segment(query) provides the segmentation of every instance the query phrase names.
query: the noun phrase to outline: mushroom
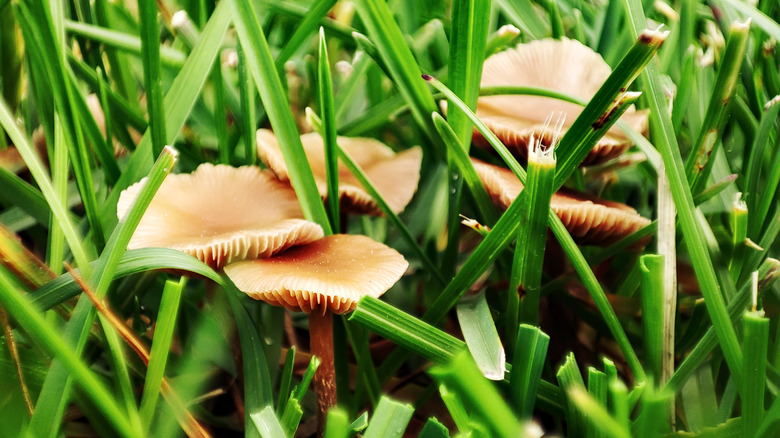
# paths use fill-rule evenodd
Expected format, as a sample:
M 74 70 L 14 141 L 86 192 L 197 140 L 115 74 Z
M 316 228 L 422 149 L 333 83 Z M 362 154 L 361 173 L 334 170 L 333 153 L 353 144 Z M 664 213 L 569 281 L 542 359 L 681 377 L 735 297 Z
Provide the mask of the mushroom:
M 201 165 L 191 174 L 170 175 L 163 183 L 147 209 L 128 245 L 128 249 L 151 247 L 165 247 L 187 252 L 216 269 L 234 261 L 270 256 L 291 246 L 310 242 L 323 237 L 323 230 L 319 225 L 306 220 L 293 190 L 268 172 L 255 167 L 235 167 L 205 163 Z M 122 219 L 146 182 L 142 180 L 122 192 L 117 205 L 117 215 Z
M 338 143 L 365 173 L 394 213 L 400 213 L 410 201 L 417 188 L 422 155 L 420 147 L 412 147 L 396 154 L 386 145 L 376 140 L 368 138 L 337 137 Z M 340 204 L 348 211 L 378 215 L 380 212 L 375 201 L 365 190 L 344 164 L 339 163 L 338 171 Z M 319 191 L 324 199 L 327 194 L 326 171 L 323 140 L 318 133 L 308 133 L 301 136 L 302 143 Z M 282 181 L 289 181 L 288 171 L 276 138 L 271 130 L 261 129 L 257 131 L 258 154 L 261 159 L 277 176 Z
M 633 208 L 621 203 L 603 200 L 567 189 L 561 189 L 551 197 L 550 206 L 576 241 L 582 244 L 590 244 L 607 245 L 629 235 L 650 224 L 649 220 L 639 215 Z M 523 189 L 523 185 L 510 170 L 472 159 L 476 171 L 494 202 L 505 210 L 509 206 Z
M 408 267 L 408 262 L 395 250 L 364 236 L 337 234 L 293 248 L 266 259 L 251 260 L 233 263 L 225 267 L 225 272 L 238 288 L 254 298 L 295 311 L 302 311 L 309 314 L 310 352 L 321 359 L 321 363 L 314 376 L 313 385 L 317 394 L 319 423 L 322 430 L 327 409 L 336 404 L 334 357 L 333 351 L 332 315 L 351 312 L 363 296 L 379 297 L 398 281 Z
M 588 101 L 592 98 L 611 73 L 611 69 L 599 54 L 576 40 L 564 38 L 537 40 L 499 53 L 488 58 L 484 64 L 480 87 L 503 86 L 524 86 L 548 88 Z M 563 113 L 566 122 L 564 132 L 582 112 L 582 107 L 576 104 L 548 97 L 523 95 L 497 95 L 479 97 L 477 104 L 476 114 L 515 155 L 526 157 L 531 136 L 541 137 L 544 143 L 549 145 L 553 135 L 552 128 L 543 123 L 549 114 Z M 582 164 L 587 165 L 606 161 L 619 155 L 633 144 L 618 127 L 613 127 L 593 148 Z M 637 111 L 632 105 L 620 119 L 644 135 L 648 129 L 647 110 Z M 475 128 L 473 139 L 478 146 L 489 146 L 483 136 Z

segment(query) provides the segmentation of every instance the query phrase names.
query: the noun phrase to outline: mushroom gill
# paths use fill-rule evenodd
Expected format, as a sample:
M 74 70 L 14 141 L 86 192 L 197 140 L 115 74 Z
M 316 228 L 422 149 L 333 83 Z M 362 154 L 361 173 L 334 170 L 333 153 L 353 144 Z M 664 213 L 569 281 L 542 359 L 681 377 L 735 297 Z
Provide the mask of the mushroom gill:
M 549 39 L 539 40 L 520 45 L 492 56 L 484 62 L 481 87 L 504 86 L 526 86 L 547 88 L 577 97 L 585 101 L 591 99 L 611 73 L 611 69 L 599 54 L 575 40 L 564 38 L 559 40 Z M 479 97 L 477 105 L 476 114 L 515 155 L 526 157 L 530 138 L 534 134 L 548 146 L 554 133 L 543 121 L 551 114 L 561 114 L 565 117 L 564 133 L 582 111 L 582 107 L 576 104 L 548 97 L 523 95 L 497 95 Z M 631 146 L 632 142 L 617 127 L 613 127 L 596 144 L 582 164 L 587 165 L 606 161 L 619 155 Z M 632 105 L 620 119 L 639 132 L 645 134 L 648 127 L 646 110 L 637 111 Z M 489 146 L 483 136 L 475 129 L 473 138 L 475 143 L 481 146 Z
M 629 235 L 650 224 L 649 220 L 639 215 L 633 208 L 621 203 L 603 200 L 567 189 L 561 189 L 551 197 L 550 206 L 576 241 L 582 244 L 608 245 Z M 523 185 L 510 170 L 472 159 L 476 171 L 494 202 L 503 209 L 507 208 L 523 189 Z
M 290 187 L 280 182 L 268 172 L 255 167 L 235 167 L 205 163 L 201 165 L 191 174 L 170 175 L 163 183 L 145 213 L 128 245 L 128 249 L 148 247 L 166 247 L 189 253 L 215 269 L 235 261 L 270 256 L 291 246 L 311 242 L 324 236 L 320 225 L 305 220 L 296 196 Z M 124 216 L 138 195 L 145 181 L 141 180 L 121 193 L 117 208 L 119 219 Z

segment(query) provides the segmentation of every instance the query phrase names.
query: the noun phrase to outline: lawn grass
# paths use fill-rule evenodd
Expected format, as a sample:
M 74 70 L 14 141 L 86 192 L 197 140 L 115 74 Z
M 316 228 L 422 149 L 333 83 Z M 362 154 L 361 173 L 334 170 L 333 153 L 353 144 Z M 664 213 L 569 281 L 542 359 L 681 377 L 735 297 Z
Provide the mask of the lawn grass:
M 485 437 L 545 433 L 572 437 L 685 436 L 775 436 L 780 434 L 780 299 L 778 258 L 780 158 L 780 5 L 775 0 L 581 1 L 435 0 L 327 0 L 73 1 L 0 0 L 0 389 L 0 428 L 3 436 L 168 436 Z M 273 129 L 305 218 L 331 233 L 362 234 L 398 250 L 410 264 L 404 276 L 382 298 L 364 298 L 353 312 L 333 318 L 337 405 L 320 425 L 311 386 L 319 389 L 318 360 L 309 354 L 307 317 L 247 297 L 220 271 L 180 251 L 164 248 L 126 249 L 148 205 L 169 174 L 190 173 L 202 163 L 259 166 L 255 130 Z M 591 99 L 547 87 L 519 86 L 479 87 L 485 58 L 520 44 L 548 38 L 577 40 L 599 53 L 613 72 Z M 495 95 L 538 96 L 583 107 L 580 117 L 570 117 L 552 153 L 519 157 L 475 113 L 478 97 Z M 551 195 L 563 187 L 631 206 L 652 223 L 604 245 L 584 244 L 551 208 Z M 398 212 L 336 136 L 372 137 L 398 152 L 420 145 L 423 155 L 415 197 Z M 503 210 L 492 201 L 470 158 L 508 167 L 527 188 Z M 327 201 L 323 202 L 299 134 L 315 130 L 324 138 Z M 349 213 L 339 199 L 339 185 L 349 173 L 375 201 L 377 216 Z M 634 144 L 625 154 L 601 164 L 580 166 L 609 130 L 622 130 Z M 116 217 L 120 192 L 147 177 L 142 193 L 125 217 Z M 633 106 L 650 114 L 645 136 L 619 118 Z

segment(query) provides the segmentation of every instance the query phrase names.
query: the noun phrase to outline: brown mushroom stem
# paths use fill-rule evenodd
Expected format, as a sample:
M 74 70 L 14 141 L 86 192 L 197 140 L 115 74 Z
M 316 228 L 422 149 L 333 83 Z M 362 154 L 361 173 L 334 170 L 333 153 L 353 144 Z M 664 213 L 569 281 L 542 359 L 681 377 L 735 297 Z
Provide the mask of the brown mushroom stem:
M 335 374 L 333 344 L 332 312 L 326 310 L 324 314 L 320 314 L 316 310 L 309 314 L 310 346 L 310 352 L 321 360 L 313 378 L 313 387 L 317 396 L 318 416 L 318 437 L 323 435 L 327 411 L 336 404 L 337 400 Z

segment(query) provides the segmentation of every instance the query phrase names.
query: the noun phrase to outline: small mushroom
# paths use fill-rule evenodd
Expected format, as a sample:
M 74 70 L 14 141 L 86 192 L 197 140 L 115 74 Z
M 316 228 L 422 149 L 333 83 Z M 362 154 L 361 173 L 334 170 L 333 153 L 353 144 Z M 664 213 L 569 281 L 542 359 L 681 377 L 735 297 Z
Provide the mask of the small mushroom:
M 420 147 L 413 147 L 396 154 L 386 145 L 376 140 L 368 138 L 360 138 L 338 137 L 337 142 L 365 173 L 394 213 L 400 213 L 410 201 L 417 188 L 422 155 Z M 339 163 L 338 171 L 340 203 L 344 209 L 352 212 L 379 215 L 380 212 L 375 201 L 365 190 L 344 164 Z M 308 133 L 301 136 L 302 143 L 319 191 L 324 199 L 327 194 L 327 182 L 323 140 L 318 133 Z M 261 129 L 257 131 L 258 154 L 264 163 L 283 181 L 289 181 L 287 168 L 276 138 L 271 130 Z
M 649 220 L 639 215 L 633 208 L 621 203 L 603 200 L 567 189 L 561 189 L 551 197 L 550 206 L 576 241 L 582 244 L 608 245 L 639 230 L 649 224 Z M 476 171 L 494 202 L 505 210 L 516 198 L 523 189 L 523 185 L 510 170 L 472 159 Z
M 295 311 L 302 311 L 309 314 L 310 352 L 321 359 L 320 366 L 315 374 L 313 382 L 318 401 L 320 426 L 322 428 L 327 410 L 336 403 L 332 324 L 332 315 L 351 312 L 363 296 L 379 297 L 398 281 L 408 267 L 408 262 L 395 250 L 362 235 L 349 235 L 337 234 L 287 250 L 270 258 L 236 262 L 225 267 L 225 272 L 238 288 L 254 298 Z
M 191 174 L 171 175 L 165 180 L 147 209 L 128 245 L 128 249 L 151 247 L 165 247 L 187 252 L 216 269 L 234 261 L 270 256 L 291 246 L 310 242 L 323 237 L 323 231 L 319 225 L 306 220 L 293 190 L 266 171 L 250 166 L 237 168 L 206 163 L 201 165 Z M 117 207 L 117 214 L 122 219 L 146 181 L 142 180 L 122 192 Z
M 611 73 L 611 69 L 599 54 L 576 40 L 564 38 L 537 40 L 499 53 L 488 58 L 484 64 L 480 87 L 503 86 L 525 86 L 549 88 L 587 101 L 592 98 Z M 563 114 L 565 119 L 564 132 L 582 112 L 582 107 L 576 104 L 548 97 L 523 95 L 498 95 L 479 97 L 476 114 L 507 147 L 519 156 L 526 157 L 529 141 L 532 135 L 542 138 L 545 144 L 549 144 L 554 133 L 543 121 L 551 114 Z M 619 128 L 613 127 L 598 142 L 583 162 L 583 166 L 606 161 L 619 155 L 633 144 Z M 647 132 L 647 110 L 637 111 L 632 105 L 620 119 L 642 134 Z M 475 128 L 473 141 L 480 146 L 489 146 L 483 136 Z

